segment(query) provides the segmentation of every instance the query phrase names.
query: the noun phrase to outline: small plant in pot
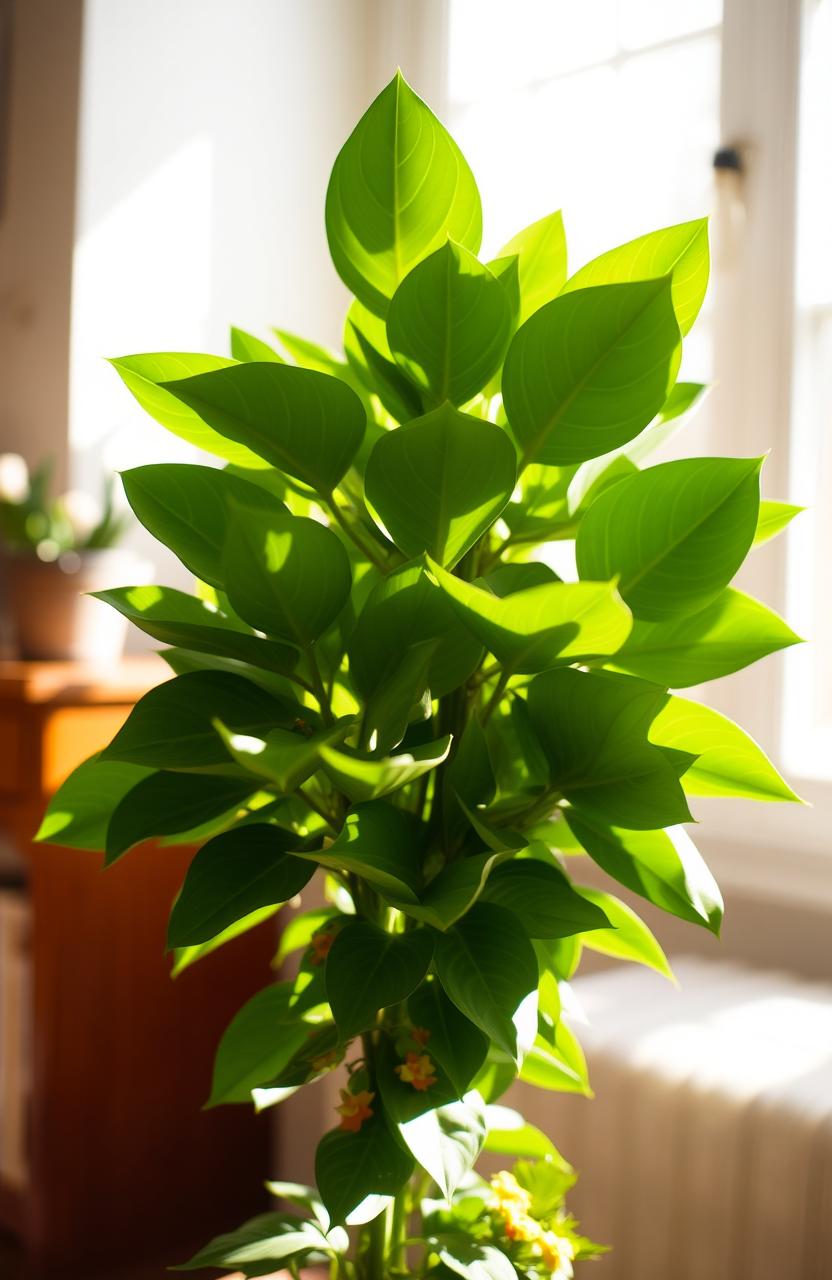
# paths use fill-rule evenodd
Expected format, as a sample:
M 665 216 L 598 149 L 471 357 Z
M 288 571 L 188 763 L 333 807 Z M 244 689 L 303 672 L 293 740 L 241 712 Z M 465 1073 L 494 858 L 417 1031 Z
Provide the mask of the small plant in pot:
M 366 112 L 334 163 L 325 216 L 334 265 L 353 293 L 340 355 L 280 331 L 278 348 L 235 330 L 231 358 L 161 353 L 114 360 L 125 383 L 155 419 L 227 465 L 146 465 L 123 476 L 137 518 L 198 577 L 197 594 L 132 585 L 102 597 L 162 644 L 175 677 L 144 696 L 105 752 L 72 774 L 46 814 L 40 838 L 103 850 L 108 866 L 155 836 L 201 842 L 171 912 L 168 939 L 176 973 L 273 915 L 315 883 L 323 892 L 285 922 L 277 962 L 295 956 L 295 973 L 265 987 L 236 1015 L 218 1046 L 210 1105 L 271 1106 L 337 1072 L 331 1129 L 316 1144 L 316 1188 L 274 1182 L 275 1209 L 215 1238 L 182 1269 L 218 1268 L 250 1276 L 322 1262 L 350 1280 L 419 1275 L 441 1278 L 567 1277 L 595 1252 L 563 1204 L 575 1175 L 548 1136 L 498 1101 L 516 1079 L 544 1090 L 589 1092 L 585 1060 L 568 1018 L 568 985 L 587 949 L 670 970 L 655 936 L 615 893 L 580 884 L 583 853 L 628 890 L 693 925 L 718 933 L 723 910 L 718 886 L 685 831 L 691 796 L 733 795 L 771 802 L 797 799 L 754 741 L 724 716 L 676 691 L 728 674 L 797 640 L 779 616 L 729 585 L 749 550 L 788 522 L 793 508 L 759 499 L 760 458 L 693 458 L 655 464 L 649 454 L 683 424 L 703 388 L 677 381 L 681 344 L 705 296 L 709 258 L 704 221 L 664 229 L 610 251 L 569 276 L 559 213 L 520 231 L 489 264 L 479 261 L 482 210 L 473 176 L 450 135 L 398 74 Z M 506 1165 L 489 1179 L 475 1169 L 482 1151 Z M 552 550 L 573 549 L 572 573 L 554 571 Z
M 101 504 L 81 490 L 71 490 L 54 499 L 50 495 L 53 464 L 48 459 L 30 473 L 22 456 L 11 453 L 0 455 L 0 565 L 16 649 L 22 659 L 105 659 L 118 657 L 123 647 L 127 623 L 102 608 L 85 594 L 111 586 L 130 574 L 146 578 L 149 568 L 134 553 L 116 548 L 128 525 L 128 515 L 116 512 L 113 501 L 113 479 L 106 481 Z

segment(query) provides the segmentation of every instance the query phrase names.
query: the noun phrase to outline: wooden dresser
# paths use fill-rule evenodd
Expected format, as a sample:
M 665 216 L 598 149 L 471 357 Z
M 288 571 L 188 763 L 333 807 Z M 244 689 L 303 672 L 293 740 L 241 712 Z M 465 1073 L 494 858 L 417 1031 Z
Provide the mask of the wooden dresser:
M 203 1113 L 216 1043 L 226 1023 L 247 997 L 267 982 L 273 941 L 268 925 L 205 958 L 172 983 L 163 949 L 167 915 L 191 851 L 145 845 L 102 875 L 101 855 L 30 843 L 49 797 L 74 765 L 107 743 L 140 695 L 170 674 L 160 659 L 147 657 L 96 670 L 78 664 L 0 662 L 0 835 L 22 858 L 22 891 L 30 905 L 28 1089 L 25 1185 L 0 1184 L 0 1227 L 20 1235 L 28 1277 L 110 1277 L 146 1259 L 157 1276 L 214 1234 L 265 1208 L 262 1180 L 269 1175 L 269 1121 L 240 1106 Z

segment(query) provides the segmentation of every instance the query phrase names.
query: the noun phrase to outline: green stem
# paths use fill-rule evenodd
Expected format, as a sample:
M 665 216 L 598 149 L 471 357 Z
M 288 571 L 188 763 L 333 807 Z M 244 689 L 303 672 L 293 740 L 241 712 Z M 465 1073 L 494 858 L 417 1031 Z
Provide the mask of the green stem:
M 308 660 L 311 677 L 313 694 L 319 703 L 321 714 L 325 723 L 330 726 L 334 724 L 334 719 L 318 662 L 314 651 L 311 647 L 306 654 Z
M 312 795 L 309 791 L 302 786 L 296 787 L 296 793 L 307 805 L 307 806 L 320 816 L 335 835 L 339 834 L 339 829 L 334 819 Z
M 496 709 L 505 693 L 512 672 L 504 670 L 500 675 L 491 697 L 485 705 L 481 718 L 481 723 L 483 727 L 487 724 L 491 716 Z
M 348 538 L 365 557 L 377 568 L 385 574 L 389 572 L 389 567 L 357 533 L 353 525 L 347 519 L 331 494 L 326 500 L 327 506 L 336 522 Z

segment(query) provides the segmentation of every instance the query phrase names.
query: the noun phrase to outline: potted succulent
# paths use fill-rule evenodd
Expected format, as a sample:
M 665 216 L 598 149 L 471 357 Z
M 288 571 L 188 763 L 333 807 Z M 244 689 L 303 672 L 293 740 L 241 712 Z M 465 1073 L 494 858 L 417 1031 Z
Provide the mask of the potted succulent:
M 150 567 L 131 552 L 116 548 L 127 527 L 127 515 L 114 511 L 112 478 L 106 482 L 101 504 L 81 490 L 71 490 L 53 499 L 49 494 L 53 465 L 48 459 L 31 473 L 20 454 L 0 454 L 0 566 L 16 650 L 21 658 L 103 660 L 120 656 L 126 633 L 126 622 L 104 609 L 86 594 L 114 585 L 128 574 L 147 580 Z
M 40 838 L 103 851 L 107 866 L 155 836 L 200 843 L 171 911 L 168 938 L 176 973 L 278 912 L 315 882 L 324 890 L 284 922 L 277 962 L 296 961 L 240 1010 L 218 1046 L 210 1105 L 271 1106 L 337 1071 L 341 1097 L 316 1153 L 317 1188 L 274 1182 L 275 1209 L 216 1237 L 182 1269 L 218 1268 L 253 1276 L 321 1261 L 349 1280 L 415 1275 L 468 1280 L 566 1276 L 599 1249 L 581 1236 L 563 1201 L 575 1175 L 550 1138 L 498 1101 L 516 1078 L 546 1090 L 588 1091 L 586 1065 L 563 1002 L 584 949 L 603 951 L 669 971 L 659 944 L 637 914 L 613 893 L 580 885 L 583 854 L 629 890 L 693 925 L 719 932 L 720 890 L 683 828 L 696 795 L 737 795 L 771 802 L 797 799 L 754 741 L 725 717 L 676 691 L 725 675 L 797 640 L 779 616 L 729 585 L 747 553 L 794 513 L 784 504 L 759 501 L 760 458 L 693 458 L 651 465 L 650 452 L 683 424 L 703 389 L 677 380 L 682 341 L 703 301 L 709 268 L 705 222 L 667 228 L 605 253 L 570 276 L 559 214 L 526 227 L 489 264 L 479 261 L 481 210 L 475 180 L 454 141 L 399 74 L 369 108 L 334 162 L 325 216 L 333 263 L 353 294 L 340 355 L 280 331 L 278 348 L 233 330 L 231 358 L 176 353 L 132 356 L 113 361 L 128 387 L 155 419 L 227 465 L 144 465 L 122 477 L 136 517 L 197 576 L 197 594 L 134 585 L 100 596 L 163 645 L 175 677 L 144 696 L 108 748 L 70 776 L 45 817 Z M 574 551 L 575 570 L 561 577 L 550 564 L 552 547 Z M 508 1165 L 488 1180 L 474 1169 L 481 1151 Z

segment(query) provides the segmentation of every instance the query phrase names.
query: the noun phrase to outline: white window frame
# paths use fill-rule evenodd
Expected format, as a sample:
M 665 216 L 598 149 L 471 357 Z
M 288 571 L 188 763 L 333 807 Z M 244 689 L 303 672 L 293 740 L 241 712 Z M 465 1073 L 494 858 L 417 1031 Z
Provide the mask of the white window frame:
M 722 29 L 721 144 L 739 147 L 744 163 L 745 226 L 737 260 L 714 276 L 714 382 L 710 415 L 712 452 L 751 456 L 771 449 L 763 471 L 766 496 L 789 497 L 790 431 L 794 353 L 794 292 L 798 115 L 801 47 L 805 0 L 724 0 Z M 703 824 L 701 844 L 725 887 L 749 894 L 832 906 L 832 880 L 829 857 L 832 847 L 832 783 L 793 777 L 789 780 L 813 807 L 709 801 L 696 806 Z M 407 50 L 406 73 L 441 112 L 447 107 L 449 0 L 375 0 L 377 78 Z M 776 656 L 711 688 L 712 700 L 776 755 L 782 738 L 783 656 Z M 786 545 L 782 538 L 754 553 L 739 577 L 742 587 L 782 612 L 786 601 Z

